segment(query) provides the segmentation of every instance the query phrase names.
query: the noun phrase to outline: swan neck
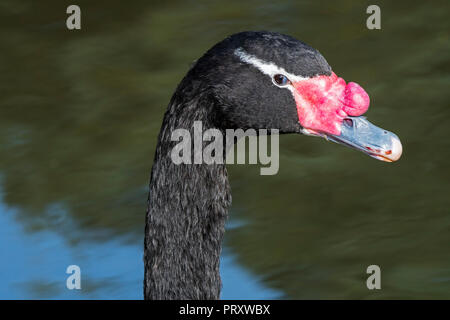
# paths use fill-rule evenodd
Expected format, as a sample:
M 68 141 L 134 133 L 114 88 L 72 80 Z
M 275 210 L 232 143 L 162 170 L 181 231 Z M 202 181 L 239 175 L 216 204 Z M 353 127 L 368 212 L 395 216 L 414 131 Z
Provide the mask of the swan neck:
M 210 117 L 212 105 L 204 96 L 197 96 L 185 103 L 176 92 L 165 114 L 158 141 L 151 176 L 146 220 L 145 249 L 144 259 L 145 267 L 144 294 L 146 299 L 219 299 L 221 284 L 219 269 L 220 253 L 228 207 L 231 203 L 231 198 L 226 169 L 224 164 L 174 164 L 170 156 L 171 151 L 176 142 L 171 141 L 171 133 L 178 128 L 192 129 L 194 121 L 201 121 L 205 129 L 214 127 Z

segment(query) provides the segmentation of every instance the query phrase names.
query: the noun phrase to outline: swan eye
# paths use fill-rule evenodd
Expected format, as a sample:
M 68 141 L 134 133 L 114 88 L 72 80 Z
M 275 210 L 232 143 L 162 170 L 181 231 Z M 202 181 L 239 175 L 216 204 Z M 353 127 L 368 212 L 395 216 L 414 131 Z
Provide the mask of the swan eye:
M 281 74 L 277 74 L 273 76 L 273 80 L 275 83 L 276 84 L 280 86 L 285 86 L 289 84 L 290 84 L 290 80 L 285 76 Z

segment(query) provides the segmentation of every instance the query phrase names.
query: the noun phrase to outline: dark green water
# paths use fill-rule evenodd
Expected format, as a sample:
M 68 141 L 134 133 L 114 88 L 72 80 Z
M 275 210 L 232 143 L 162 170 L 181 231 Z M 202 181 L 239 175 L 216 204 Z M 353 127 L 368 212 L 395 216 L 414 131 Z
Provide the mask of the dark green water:
M 260 176 L 258 166 L 233 165 L 228 167 L 233 193 L 233 206 L 229 216 L 237 226 L 227 231 L 225 245 L 237 264 L 258 280 L 258 285 L 274 292 L 267 297 L 304 298 L 450 298 L 450 107 L 450 83 L 448 1 L 380 1 L 382 30 L 369 30 L 365 27 L 369 2 L 359 1 L 222 1 L 136 1 L 132 2 L 76 1 L 82 11 L 82 31 L 68 31 L 65 26 L 67 1 L 21 1 L 3 0 L 0 4 L 0 179 L 3 205 L 0 215 L 15 226 L 3 225 L 0 258 L 3 265 L 0 280 L 13 279 L 0 292 L 0 298 L 19 297 L 72 298 L 58 291 L 59 282 L 52 274 L 59 272 L 64 286 L 66 263 L 56 271 L 47 267 L 70 249 L 72 262 L 77 263 L 76 257 L 91 255 L 90 261 L 106 261 L 111 269 L 129 259 L 139 259 L 132 270 L 134 285 L 113 296 L 139 298 L 143 273 L 140 267 L 148 179 L 162 116 L 173 91 L 194 60 L 227 35 L 244 30 L 271 30 L 289 34 L 310 44 L 321 52 L 338 75 L 362 85 L 372 98 L 367 116 L 372 122 L 396 133 L 402 139 L 404 154 L 399 162 L 390 164 L 377 161 L 355 151 L 319 139 L 302 136 L 281 136 L 280 141 L 280 170 L 276 176 Z M 85 274 L 91 280 L 88 297 L 109 298 L 108 293 L 95 293 L 107 282 L 111 292 L 119 291 L 130 278 L 118 276 L 103 277 L 92 266 Z M 382 290 L 370 291 L 366 288 L 366 267 L 373 264 L 380 265 L 382 274 Z M 10 230 L 25 233 L 29 241 L 20 246 L 4 241 L 18 235 Z M 124 252 L 119 261 L 110 258 L 119 238 Z M 21 260 L 10 258 L 32 254 L 32 266 L 17 265 Z M 56 234 L 64 245 L 52 246 L 50 234 Z M 43 241 L 48 244 L 41 253 L 33 249 Z M 110 248 L 96 253 L 91 251 L 94 246 Z M 11 293 L 18 285 L 21 289 L 15 294 Z

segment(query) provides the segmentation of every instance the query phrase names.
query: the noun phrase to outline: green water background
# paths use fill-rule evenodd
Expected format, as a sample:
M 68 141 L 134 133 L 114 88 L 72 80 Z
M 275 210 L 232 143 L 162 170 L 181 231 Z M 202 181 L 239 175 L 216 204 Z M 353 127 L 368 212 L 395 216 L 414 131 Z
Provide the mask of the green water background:
M 24 293 L 34 289 L 34 297 L 61 298 L 48 267 L 65 250 L 76 250 L 81 257 L 90 246 L 109 244 L 108 250 L 98 256 L 92 253 L 91 262 L 110 256 L 117 239 L 130 248 L 130 256 L 124 248 L 124 260 L 140 259 L 149 176 L 157 136 L 166 106 L 176 86 L 194 60 L 227 35 L 244 30 L 269 30 L 290 34 L 318 49 L 339 76 L 362 85 L 372 98 L 367 116 L 372 122 L 396 133 L 403 142 L 404 154 L 399 162 L 391 164 L 376 161 L 358 152 L 318 139 L 301 136 L 281 136 L 280 141 L 280 170 L 276 176 L 260 176 L 258 166 L 228 166 L 234 199 L 229 219 L 237 225 L 226 232 L 225 248 L 234 255 L 237 264 L 255 277 L 262 286 L 291 299 L 316 298 L 360 299 L 403 298 L 450 298 L 450 186 L 449 1 L 380 1 L 382 30 L 367 30 L 367 1 L 76 1 L 82 12 L 82 31 L 68 31 L 65 26 L 67 1 L 23 1 L 3 0 L 0 4 L 0 180 L 4 210 L 0 214 L 11 219 L 29 239 L 16 248 L 13 243 L 1 243 L 0 260 L 11 262 L 8 271 L 0 273 L 2 280 L 21 278 L 9 286 L 21 285 Z M 36 254 L 33 267 L 26 268 L 10 257 L 30 254 L 48 232 L 58 236 L 65 245 L 56 250 L 49 239 L 45 257 Z M 382 290 L 370 291 L 366 288 L 366 267 L 373 264 L 380 265 L 382 273 Z M 140 297 L 141 271 L 133 279 L 137 284 L 119 297 Z M 108 283 L 111 287 L 123 285 L 130 278 L 118 276 Z M 93 297 L 108 298 L 108 292 L 95 295 L 102 282 L 89 288 Z M 109 268 L 124 262 L 108 259 Z M 14 228 L 2 225 L 3 236 Z M 101 278 L 92 266 L 91 279 Z M 11 297 L 5 288 L 1 297 Z

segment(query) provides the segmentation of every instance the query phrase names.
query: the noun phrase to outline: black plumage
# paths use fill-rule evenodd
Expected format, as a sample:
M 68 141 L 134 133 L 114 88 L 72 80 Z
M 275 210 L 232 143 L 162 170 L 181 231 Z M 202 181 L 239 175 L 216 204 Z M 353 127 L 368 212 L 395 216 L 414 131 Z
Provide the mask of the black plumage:
M 221 287 L 219 260 L 227 212 L 232 201 L 225 164 L 185 164 L 175 165 L 170 158 L 171 151 L 176 143 L 171 141 L 171 134 L 175 129 L 184 128 L 193 132 L 193 121 L 202 121 L 203 129 L 216 128 L 222 131 L 226 129 L 277 129 L 282 133 L 299 133 L 301 129 L 298 119 L 295 101 L 289 91 L 275 86 L 269 77 L 253 66 L 245 63 L 236 56 L 235 50 L 239 48 L 265 61 L 271 62 L 291 73 L 305 77 L 331 74 L 331 68 L 317 50 L 289 36 L 270 32 L 243 32 L 231 36 L 214 46 L 196 62 L 178 86 L 167 108 L 159 135 L 151 176 L 146 220 L 144 260 L 145 264 L 144 299 L 219 299 Z

